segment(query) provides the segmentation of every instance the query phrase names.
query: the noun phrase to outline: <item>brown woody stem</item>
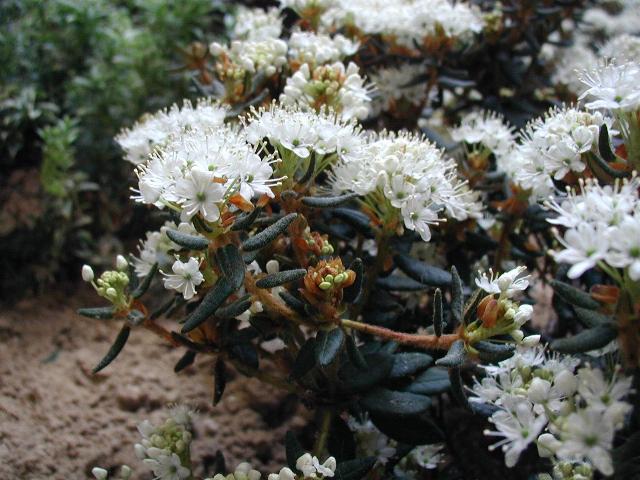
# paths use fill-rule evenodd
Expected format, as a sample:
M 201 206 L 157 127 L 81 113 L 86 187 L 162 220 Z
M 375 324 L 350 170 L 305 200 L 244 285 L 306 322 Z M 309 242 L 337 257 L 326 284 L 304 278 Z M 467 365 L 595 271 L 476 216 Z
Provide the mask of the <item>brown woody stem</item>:
M 455 341 L 462 338 L 461 331 L 451 334 L 446 334 L 439 337 L 435 335 L 422 335 L 399 332 L 386 328 L 346 319 L 342 319 L 341 324 L 345 327 L 350 328 L 372 335 L 389 340 L 395 341 L 401 344 L 416 347 L 428 349 L 433 349 L 448 350 Z

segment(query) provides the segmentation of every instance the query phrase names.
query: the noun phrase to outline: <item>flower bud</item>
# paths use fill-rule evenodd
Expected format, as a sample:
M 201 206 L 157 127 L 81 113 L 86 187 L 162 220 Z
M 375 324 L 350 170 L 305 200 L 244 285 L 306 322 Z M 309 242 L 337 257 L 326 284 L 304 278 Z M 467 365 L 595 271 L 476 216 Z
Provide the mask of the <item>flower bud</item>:
M 122 478 L 122 480 L 129 480 L 129 477 L 130 479 L 132 473 L 132 469 L 128 466 L 126 465 L 122 465 L 120 473 Z
M 529 335 L 522 340 L 522 345 L 526 347 L 534 347 L 538 345 L 540 341 L 541 337 L 541 335 Z
M 127 268 L 128 267 L 128 263 L 125 257 L 121 255 L 117 255 L 116 260 L 116 268 L 119 270 L 123 270 Z
M 266 270 L 268 274 L 271 274 L 279 272 L 280 266 L 279 268 L 279 263 L 277 260 L 271 259 L 273 260 L 269 260 L 266 264 Z
M 522 342 L 522 341 L 524 337 L 524 333 L 522 332 L 523 331 L 518 329 L 511 332 L 510 333 L 511 337 L 518 343 Z
M 94 467 L 91 472 L 97 480 L 106 480 L 108 475 L 108 471 L 102 468 L 96 467 Z
M 568 370 L 563 370 L 554 377 L 554 385 L 561 394 L 565 396 L 569 396 L 573 394 L 577 390 L 578 384 L 578 379 L 573 373 Z
M 557 449 L 561 446 L 561 442 L 556 439 L 552 434 L 548 433 L 543 433 L 538 437 L 537 442 L 538 453 L 540 457 L 547 458 L 554 456 Z
M 545 403 L 548 399 L 549 393 L 551 386 L 550 382 L 537 377 L 534 377 L 529 386 L 527 394 L 529 399 L 534 403 Z
M 83 281 L 88 282 L 89 282 L 93 281 L 94 277 L 95 277 L 94 272 L 91 266 L 90 266 L 86 264 L 82 266 L 82 277 Z

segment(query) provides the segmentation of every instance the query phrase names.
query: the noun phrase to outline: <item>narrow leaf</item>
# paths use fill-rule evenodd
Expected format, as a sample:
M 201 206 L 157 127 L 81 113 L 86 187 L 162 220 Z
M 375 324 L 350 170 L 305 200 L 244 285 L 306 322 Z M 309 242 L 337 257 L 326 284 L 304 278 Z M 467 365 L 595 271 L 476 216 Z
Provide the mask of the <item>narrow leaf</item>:
M 208 239 L 204 238 L 204 237 L 187 234 L 178 230 L 168 229 L 166 232 L 170 240 L 171 240 L 180 246 L 190 250 L 204 250 L 208 248 L 209 243 Z
M 452 285 L 451 283 L 452 288 L 451 295 L 452 293 L 451 308 L 451 312 L 452 316 L 456 323 L 460 324 L 463 320 L 463 312 L 464 302 L 462 282 L 454 265 L 451 267 Z
M 254 222 L 257 218 L 261 211 L 261 208 L 257 207 L 250 212 L 239 216 L 235 219 L 231 230 L 235 231 L 248 230 L 252 226 Z
M 149 272 L 133 291 L 131 295 L 134 298 L 140 298 L 148 289 L 153 279 L 159 268 L 158 263 L 154 263 L 151 268 Z
M 436 361 L 436 365 L 441 366 L 452 368 L 463 364 L 466 356 L 464 341 L 460 340 L 456 340 L 451 346 L 446 355 Z
M 590 328 L 595 327 L 601 325 L 613 323 L 611 317 L 598 312 L 597 311 L 575 306 L 574 309 L 576 313 L 578 320 L 585 326 Z
M 285 291 L 281 291 L 283 292 L 279 292 L 279 295 L 284 302 L 291 308 L 295 311 L 301 314 L 306 314 L 305 307 L 307 304 L 290 293 Z
M 123 348 L 127 341 L 130 333 L 130 328 L 127 324 L 123 325 L 114 342 L 106 354 L 93 370 L 94 374 L 100 371 L 109 365 L 116 358 Z
M 431 405 L 431 401 L 429 397 L 408 392 L 395 391 L 382 388 L 377 388 L 369 393 L 360 400 L 361 405 L 367 410 L 374 414 L 389 416 L 406 416 L 417 415 L 425 411 Z
M 235 290 L 229 282 L 224 277 L 220 277 L 214 286 L 207 294 L 202 301 L 190 315 L 186 320 L 181 331 L 184 335 L 197 327 L 201 324 L 217 310 Z
M 405 352 L 393 355 L 394 363 L 388 378 L 394 379 L 398 379 L 413 375 L 426 369 L 433 363 L 433 358 L 429 355 L 417 352 Z
M 463 311 L 463 321 L 465 325 L 472 323 L 476 316 L 477 312 L 477 308 L 484 295 L 482 289 L 477 289 L 466 304 Z
M 294 269 L 292 270 L 287 270 L 266 275 L 266 276 L 256 281 L 256 286 L 263 289 L 272 288 L 288 283 L 297 281 L 303 278 L 308 272 L 304 269 Z
M 586 352 L 604 347 L 617 337 L 617 330 L 610 325 L 600 325 L 593 328 L 587 329 L 571 337 L 556 340 L 551 343 L 551 348 L 556 351 L 567 354 L 573 354 Z
M 339 416 L 335 415 L 332 420 L 329 435 L 327 446 L 330 455 L 336 458 L 337 462 L 341 462 L 351 460 L 356 457 L 356 444 L 353 433 L 345 421 Z
M 103 307 L 81 308 L 77 310 L 78 314 L 89 318 L 100 319 L 112 319 L 115 310 L 113 306 L 109 306 L 107 307 Z
M 433 367 L 419 375 L 406 389 L 406 391 L 429 396 L 443 393 L 449 390 L 451 383 L 449 378 L 448 369 L 437 367 Z
M 394 256 L 394 260 L 399 269 L 410 277 L 417 281 L 426 285 L 437 287 L 446 287 L 451 284 L 452 278 L 450 273 L 440 268 L 425 264 L 405 254 L 401 253 Z
M 613 162 L 617 161 L 617 158 L 611 147 L 610 143 L 610 139 L 607 124 L 602 124 L 599 131 L 598 145 L 598 149 L 601 156 L 606 162 Z
M 230 352 L 234 358 L 253 369 L 259 369 L 259 360 L 258 353 L 255 346 L 250 343 L 243 343 L 230 346 Z
M 270 243 L 281 234 L 285 232 L 289 226 L 297 217 L 297 213 L 291 213 L 280 219 L 276 222 L 263 230 L 259 233 L 247 239 L 242 245 L 243 251 L 251 251 L 261 249 Z
M 439 338 L 442 334 L 443 330 L 443 324 L 444 320 L 443 317 L 443 313 L 442 294 L 439 288 L 435 290 L 433 301 L 433 323 L 435 335 Z
M 364 371 L 350 362 L 341 367 L 338 375 L 341 380 L 339 386 L 340 390 L 346 393 L 359 393 L 370 389 L 377 385 L 386 379 L 393 366 L 394 361 L 392 355 L 381 353 L 374 353 L 364 356 L 366 362 L 369 367 Z
M 316 336 L 316 340 L 315 353 L 318 364 L 322 367 L 327 367 L 335 361 L 345 341 L 345 334 L 341 328 L 335 328 L 328 332 L 323 330 L 318 332 Z
M 220 248 L 216 252 L 216 259 L 221 271 L 226 279 L 230 284 L 234 291 L 240 288 L 244 284 L 245 270 L 245 264 L 237 247 L 231 244 L 227 244 Z
M 353 209 L 340 207 L 332 210 L 332 214 L 368 238 L 373 238 L 374 236 L 370 220 L 368 216 L 361 212 Z
M 220 318 L 234 318 L 243 313 L 251 307 L 252 303 L 252 298 L 250 294 L 247 294 L 228 305 L 219 308 L 215 311 L 215 315 Z
M 133 309 L 129 311 L 127 315 L 127 319 L 128 323 L 132 326 L 136 326 L 140 324 L 145 320 L 145 316 L 144 313 L 139 310 L 135 309 Z
M 555 292 L 559 295 L 561 299 L 570 304 L 573 305 L 592 310 L 597 309 L 600 305 L 597 301 L 592 298 L 589 294 L 566 283 L 556 280 L 552 280 L 551 284 Z
M 376 457 L 366 457 L 343 462 L 337 465 L 333 478 L 335 480 L 361 480 L 372 469 L 376 462 Z
M 292 367 L 292 376 L 297 379 L 301 378 L 309 372 L 316 364 L 315 348 L 316 346 L 316 339 L 312 337 L 305 342 L 300 349 Z
M 473 344 L 473 346 L 479 353 L 480 359 L 484 362 L 499 362 L 511 357 L 515 350 L 515 346 L 511 344 L 501 344 L 488 341 L 480 341 Z
M 355 366 L 361 369 L 367 369 L 368 365 L 362 353 L 358 348 L 356 344 L 355 338 L 351 335 L 347 335 L 346 341 L 348 357 Z
M 343 195 L 338 196 L 324 197 L 303 197 L 301 200 L 304 205 L 316 208 L 325 208 L 334 207 L 346 203 L 359 195 L 355 193 L 348 193 Z
M 424 445 L 442 442 L 445 439 L 444 434 L 431 417 L 426 412 L 417 416 L 406 417 L 399 417 L 395 416 L 391 417 L 380 415 L 372 415 L 372 421 L 377 428 L 383 433 L 389 437 L 399 442 L 410 445 Z
M 174 373 L 178 373 L 189 366 L 193 364 L 196 356 L 196 352 L 191 350 L 187 350 L 184 354 L 178 361 L 174 367 Z
M 376 279 L 376 286 L 384 290 L 393 291 L 420 291 L 429 288 L 429 287 L 408 277 L 399 275 L 389 275 L 389 276 Z
M 457 366 L 449 369 L 449 376 L 451 384 L 451 391 L 453 396 L 458 403 L 460 405 L 470 410 L 471 409 L 468 402 L 466 395 L 464 391 L 464 385 L 461 376 L 460 368 L 461 367 Z

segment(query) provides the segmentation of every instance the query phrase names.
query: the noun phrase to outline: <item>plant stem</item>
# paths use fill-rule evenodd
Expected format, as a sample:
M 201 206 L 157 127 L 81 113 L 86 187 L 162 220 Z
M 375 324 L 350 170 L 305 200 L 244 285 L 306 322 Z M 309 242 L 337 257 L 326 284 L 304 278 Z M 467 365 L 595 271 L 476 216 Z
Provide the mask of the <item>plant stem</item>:
M 420 348 L 431 349 L 448 350 L 455 341 L 462 338 L 462 331 L 451 334 L 446 334 L 439 337 L 435 335 L 421 335 L 399 332 L 386 328 L 346 319 L 342 319 L 341 323 L 344 327 L 351 328 L 362 332 L 389 340 L 395 341 L 402 344 Z
M 314 455 L 320 459 L 326 447 L 327 442 L 333 417 L 333 412 L 331 409 L 327 409 L 323 412 L 322 416 L 320 428 L 320 432 L 316 440 L 314 448 Z

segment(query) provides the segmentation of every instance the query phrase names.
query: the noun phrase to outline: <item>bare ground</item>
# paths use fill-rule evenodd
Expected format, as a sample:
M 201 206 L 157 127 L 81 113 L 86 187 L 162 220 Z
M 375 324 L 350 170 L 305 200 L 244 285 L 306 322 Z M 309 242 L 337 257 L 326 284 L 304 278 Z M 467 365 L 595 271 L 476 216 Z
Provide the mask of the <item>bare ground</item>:
M 252 379 L 238 378 L 228 384 L 223 399 L 216 407 L 212 406 L 213 377 L 211 359 L 196 359 L 196 363 L 178 375 L 174 374 L 173 367 L 183 352 L 166 346 L 148 332 L 134 330 L 126 347 L 114 363 L 97 375 L 92 375 L 91 370 L 109 347 L 119 328 L 119 322 L 86 319 L 75 314 L 75 308 L 95 304 L 95 298 L 83 288 L 77 293 L 53 292 L 37 299 L 24 300 L 11 309 L 0 312 L 0 478 L 4 480 L 70 480 L 91 478 L 90 471 L 93 466 L 113 467 L 125 463 L 135 468 L 137 480 L 152 478 L 134 457 L 133 444 L 139 437 L 135 426 L 145 418 L 157 423 L 164 418 L 166 405 L 177 402 L 185 403 L 200 411 L 193 446 L 193 458 L 201 474 L 203 463 L 211 462 L 217 449 L 224 453 L 229 468 L 246 459 L 263 471 L 275 471 L 276 466 L 284 464 L 283 438 L 287 429 L 301 427 L 305 422 L 305 411 L 299 406 L 283 408 L 282 395 Z

